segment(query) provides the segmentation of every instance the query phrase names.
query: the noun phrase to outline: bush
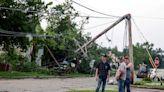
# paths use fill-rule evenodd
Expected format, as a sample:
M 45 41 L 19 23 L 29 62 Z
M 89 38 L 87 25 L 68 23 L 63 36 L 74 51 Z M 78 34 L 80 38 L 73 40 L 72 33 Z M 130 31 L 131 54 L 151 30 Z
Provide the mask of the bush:
M 49 69 L 44 67 L 40 67 L 36 69 L 36 72 L 40 74 L 49 74 Z
M 58 72 L 57 71 L 53 69 L 49 69 L 45 67 L 40 67 L 36 69 L 36 72 L 40 74 L 43 74 L 54 75 Z
M 16 65 L 15 69 L 16 71 L 27 72 L 35 72 L 38 66 L 34 63 L 36 62 L 25 62 L 22 64 Z
M 143 81 L 148 82 L 152 82 L 152 80 L 151 79 L 147 77 L 148 78 L 143 78 Z
M 14 70 L 18 71 L 22 71 L 22 68 L 27 68 L 23 66 L 25 66 L 29 67 L 31 64 L 30 65 L 27 61 L 26 63 L 27 60 L 24 56 L 16 54 L 18 53 L 14 51 L 11 53 L 4 53 L 0 54 L 0 63 L 5 64 L 7 64 L 11 65 L 13 71 L 16 71 Z M 32 65 L 34 65 L 33 63 Z
M 51 68 L 53 69 L 49 69 L 49 75 L 55 75 L 59 73 L 55 70 L 56 69 Z
M 81 65 L 80 63 L 80 68 L 78 70 L 79 73 L 89 74 L 91 70 L 90 71 L 89 61 L 82 61 Z

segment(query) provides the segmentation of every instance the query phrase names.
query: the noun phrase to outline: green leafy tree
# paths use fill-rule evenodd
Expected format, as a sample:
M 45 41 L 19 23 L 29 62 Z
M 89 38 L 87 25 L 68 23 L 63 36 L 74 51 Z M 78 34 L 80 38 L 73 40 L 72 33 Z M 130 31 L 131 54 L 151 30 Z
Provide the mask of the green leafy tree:
M 35 29 L 36 27 L 36 25 L 40 24 L 39 18 L 40 14 L 40 12 L 44 7 L 44 3 L 40 0 L 5 0 L 5 1 L 3 0 L 0 5 L 0 7 L 10 8 L 8 9 L 0 9 L 0 28 L 6 30 L 14 32 L 21 32 L 36 33 Z M 3 44 L 3 50 L 10 52 L 15 46 L 21 48 L 22 50 L 26 49 L 28 44 L 29 44 L 28 38 L 24 37 L 20 38 L 16 37 L 6 37 L 2 36 L 0 37 L 1 41 L 0 43 L 1 47 Z M 6 34 L 1 34 L 4 35 Z
M 157 56 L 159 57 L 161 62 L 160 63 L 160 67 L 158 68 L 162 68 L 163 62 L 162 58 L 163 56 L 162 52 L 164 51 L 160 48 L 156 49 L 153 49 L 153 46 L 155 46 L 151 43 L 146 42 L 142 44 L 138 43 L 137 44 L 133 46 L 134 54 L 134 59 L 135 69 L 138 68 L 139 64 L 140 64 L 144 63 L 148 65 L 149 68 L 152 68 L 152 66 L 149 61 L 149 56 L 146 50 L 146 48 L 147 48 L 153 59 Z
M 55 6 L 56 7 L 51 8 L 47 14 L 48 16 L 44 17 L 48 20 L 48 26 L 46 30 L 46 34 L 49 35 L 53 35 L 56 37 L 52 38 L 46 38 L 45 42 L 51 50 L 53 53 L 53 54 L 59 62 L 63 61 L 66 58 L 71 61 L 72 59 L 76 57 L 76 58 L 80 58 L 81 53 L 75 53 L 75 51 L 78 47 L 75 41 L 73 40 L 75 39 L 80 42 L 80 45 L 83 45 L 86 41 L 88 39 L 84 37 L 86 36 L 80 36 L 80 35 L 77 23 L 76 24 L 75 20 L 78 15 L 78 13 L 73 7 L 71 1 L 67 0 L 63 3 Z M 48 56 L 49 58 L 49 53 L 45 48 L 44 58 L 43 58 L 46 62 L 43 64 L 53 61 L 53 59 L 51 58 L 47 59 Z
M 32 62 L 34 59 L 36 50 L 37 50 L 36 46 L 39 41 L 37 41 L 39 40 L 34 38 L 33 41 L 29 42 L 29 38 L 26 37 L 26 35 L 21 35 L 24 37 L 17 37 L 19 33 L 16 32 L 20 32 L 29 33 L 39 34 L 43 34 L 43 30 L 41 30 L 40 23 L 41 18 L 43 17 L 44 13 L 47 9 L 48 5 L 46 5 L 41 1 L 43 0 L 1 0 L 0 3 L 0 8 L 1 6 L 0 13 L 0 36 L 0 45 L 2 48 L 6 53 L 7 58 L 6 59 L 9 63 L 13 64 L 13 61 L 18 61 L 14 64 L 15 66 L 17 62 L 20 61 L 18 58 L 15 58 L 18 56 L 18 52 L 15 52 L 15 50 L 20 50 L 21 52 L 25 52 L 29 46 L 31 44 L 36 45 L 35 47 L 34 45 L 34 52 L 32 52 Z M 13 36 L 8 35 L 13 32 L 15 32 L 17 33 Z M 10 32 L 5 32 L 7 31 L 12 31 Z

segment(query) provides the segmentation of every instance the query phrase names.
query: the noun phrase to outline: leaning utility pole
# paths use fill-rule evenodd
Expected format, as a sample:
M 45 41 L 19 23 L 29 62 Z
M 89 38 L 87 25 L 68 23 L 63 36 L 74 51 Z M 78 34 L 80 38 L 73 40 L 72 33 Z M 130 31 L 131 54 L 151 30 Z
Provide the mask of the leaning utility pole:
M 131 27 L 131 15 L 129 14 L 127 14 L 125 15 L 117 20 L 117 21 L 103 31 L 99 34 L 93 38 L 93 39 L 86 43 L 82 46 L 78 48 L 75 52 L 77 52 L 81 50 L 89 45 L 104 34 L 114 27 L 118 24 L 125 19 L 128 21 L 128 30 L 129 36 L 128 34 L 129 38 L 129 49 L 128 47 L 129 51 L 129 58 L 130 60 L 133 64 L 134 66 L 133 57 L 133 51 L 132 38 L 132 34 L 131 30 L 132 32 Z M 133 75 L 134 77 L 134 73 L 133 71 Z
M 128 19 L 130 21 L 128 22 L 130 26 L 129 26 L 129 29 L 131 30 L 131 22 L 130 19 L 131 19 L 131 15 L 129 14 L 124 15 L 123 17 L 120 17 L 117 21 L 103 31 L 101 33 L 94 37 L 93 39 L 86 43 L 75 51 L 76 52 L 80 51 L 81 49 L 83 49 L 84 47 L 86 47 L 92 43 L 93 42 L 118 24 L 125 19 Z M 133 55 L 130 55 L 131 60 L 133 61 L 132 59 L 134 58 L 132 57 Z M 130 52 L 133 52 L 133 50 L 132 49 L 130 49 Z M 132 39 L 129 37 L 129 39 Z M 132 41 L 132 40 L 131 40 Z M 132 43 L 132 42 L 131 42 Z
M 82 46 L 78 48 L 75 52 L 77 52 L 84 48 L 85 47 L 89 45 L 97 39 L 107 32 L 115 26 L 125 19 L 127 19 L 128 23 L 128 27 L 129 37 L 129 58 L 130 60 L 133 64 L 134 66 L 133 57 L 133 51 L 132 38 L 131 25 L 131 15 L 129 14 L 127 14 L 125 15 L 117 20 L 117 21 L 103 31 L 99 34 L 93 38 L 93 39 L 86 43 Z

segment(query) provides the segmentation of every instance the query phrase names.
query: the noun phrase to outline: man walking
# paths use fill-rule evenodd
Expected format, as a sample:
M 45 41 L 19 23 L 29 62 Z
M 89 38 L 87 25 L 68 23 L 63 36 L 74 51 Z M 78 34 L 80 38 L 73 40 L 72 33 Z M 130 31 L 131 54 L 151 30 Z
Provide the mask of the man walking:
M 107 55 L 106 54 L 102 54 L 101 58 L 101 62 L 97 65 L 96 70 L 96 75 L 95 73 L 96 81 L 98 81 L 98 86 L 97 84 L 96 92 L 99 92 L 99 90 L 102 84 L 102 92 L 104 92 L 105 91 L 106 81 L 109 80 L 110 74 L 110 66 L 108 62 L 107 61 Z

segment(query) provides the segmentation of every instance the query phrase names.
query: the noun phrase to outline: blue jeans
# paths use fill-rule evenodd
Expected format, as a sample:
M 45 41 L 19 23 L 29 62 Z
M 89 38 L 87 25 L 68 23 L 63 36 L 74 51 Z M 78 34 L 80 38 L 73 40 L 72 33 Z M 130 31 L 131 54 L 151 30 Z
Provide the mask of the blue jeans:
M 96 90 L 96 92 L 99 92 L 99 90 L 102 83 L 102 92 L 105 92 L 106 80 L 106 78 L 99 78 L 98 83 Z
M 118 80 L 118 92 L 125 92 L 124 86 L 125 82 L 125 80 Z
M 127 92 L 131 92 L 130 87 L 131 82 L 130 79 L 126 79 L 125 82 L 125 86 L 127 90 Z

